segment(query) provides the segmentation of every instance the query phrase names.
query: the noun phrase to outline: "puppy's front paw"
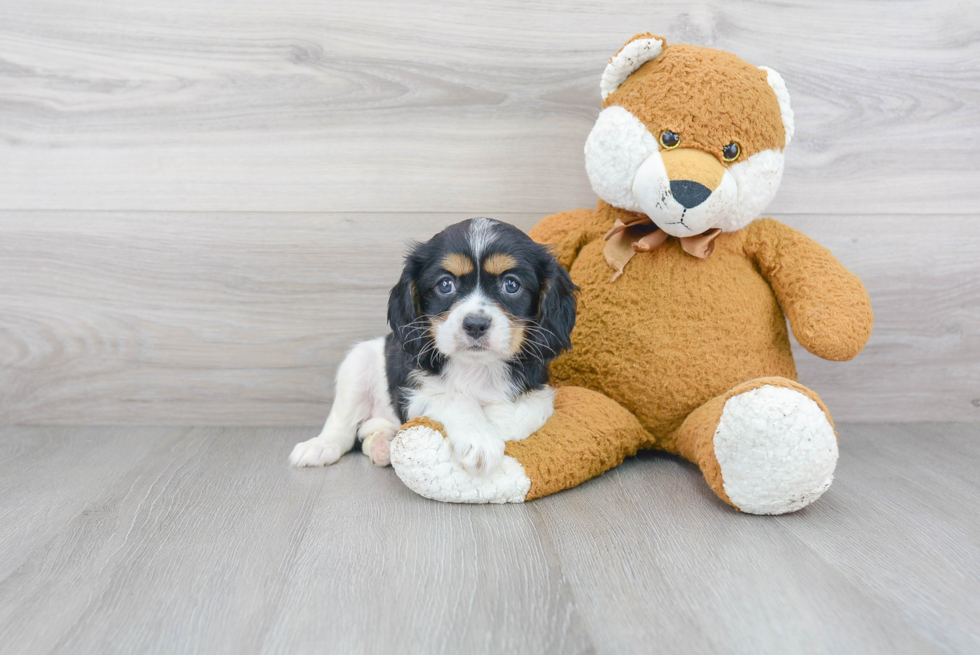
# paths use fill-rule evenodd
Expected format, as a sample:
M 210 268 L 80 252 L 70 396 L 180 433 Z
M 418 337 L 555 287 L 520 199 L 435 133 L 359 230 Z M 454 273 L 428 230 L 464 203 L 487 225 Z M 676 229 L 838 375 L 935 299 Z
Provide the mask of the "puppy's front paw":
M 483 476 L 487 476 L 495 472 L 504 455 L 505 443 L 498 436 L 475 431 L 458 431 L 454 434 L 449 434 L 449 442 L 453 452 L 453 457 L 468 473 Z
M 525 435 L 520 434 L 522 426 L 517 414 L 515 404 L 510 402 L 488 405 L 483 408 L 485 415 L 490 423 L 496 431 L 501 440 L 506 441 L 522 439 L 529 435 Z
M 341 448 L 335 444 L 317 437 L 298 444 L 293 449 L 289 459 L 291 465 L 298 467 L 325 466 L 337 462 L 342 455 Z

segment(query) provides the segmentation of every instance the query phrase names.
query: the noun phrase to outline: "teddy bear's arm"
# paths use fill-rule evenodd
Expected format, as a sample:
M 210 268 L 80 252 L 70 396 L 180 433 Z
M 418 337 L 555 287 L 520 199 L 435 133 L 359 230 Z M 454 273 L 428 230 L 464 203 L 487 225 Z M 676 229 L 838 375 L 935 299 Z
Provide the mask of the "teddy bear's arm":
M 871 333 L 873 317 L 869 296 L 859 278 L 850 272 L 824 247 L 797 231 L 772 219 L 761 219 L 748 226 L 745 248 L 771 286 L 797 340 L 810 352 L 825 359 L 839 361 L 851 360 L 863 349 Z
M 550 246 L 557 260 L 564 268 L 569 269 L 581 250 L 587 243 L 603 235 L 605 230 L 597 219 L 595 210 L 579 209 L 550 215 L 544 218 L 529 231 L 529 236 L 536 242 Z

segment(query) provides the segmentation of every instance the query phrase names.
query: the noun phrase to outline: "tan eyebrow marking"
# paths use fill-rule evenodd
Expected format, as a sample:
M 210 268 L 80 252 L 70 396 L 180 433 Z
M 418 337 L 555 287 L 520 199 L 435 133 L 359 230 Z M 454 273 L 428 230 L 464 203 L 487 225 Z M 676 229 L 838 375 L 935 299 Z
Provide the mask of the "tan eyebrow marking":
M 483 266 L 485 271 L 492 275 L 499 275 L 518 266 L 517 261 L 510 255 L 502 253 L 496 253 L 489 256 L 484 262 Z
M 442 268 L 456 277 L 460 277 L 473 272 L 475 267 L 471 259 L 462 253 L 450 253 L 444 257 L 441 263 Z

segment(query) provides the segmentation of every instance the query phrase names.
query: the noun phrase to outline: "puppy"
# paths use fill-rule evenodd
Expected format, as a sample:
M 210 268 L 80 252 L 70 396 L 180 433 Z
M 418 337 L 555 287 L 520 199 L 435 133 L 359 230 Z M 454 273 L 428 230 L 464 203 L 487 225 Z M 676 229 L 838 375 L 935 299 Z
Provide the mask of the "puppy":
M 548 363 L 571 345 L 570 338 L 576 315 L 575 287 L 568 274 L 546 249 L 513 226 L 487 218 L 474 218 L 450 226 L 425 243 L 416 244 L 406 258 L 403 274 L 390 294 L 388 309 L 389 336 L 359 343 L 344 359 L 337 374 L 335 401 L 320 435 L 295 446 L 289 460 L 295 466 L 319 466 L 333 464 L 361 438 L 363 451 L 378 466 L 389 465 L 389 445 L 402 423 L 423 415 L 444 425 L 454 457 L 469 473 L 488 475 L 494 471 L 503 457 L 505 441 L 524 439 L 542 426 L 553 411 L 554 390 L 548 386 Z

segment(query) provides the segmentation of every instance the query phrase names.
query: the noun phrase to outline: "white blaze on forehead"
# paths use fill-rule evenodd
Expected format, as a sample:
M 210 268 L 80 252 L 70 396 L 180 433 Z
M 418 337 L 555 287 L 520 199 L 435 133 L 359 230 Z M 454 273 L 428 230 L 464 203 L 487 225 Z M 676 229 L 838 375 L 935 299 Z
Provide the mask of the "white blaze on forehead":
M 481 258 L 483 252 L 492 244 L 495 239 L 495 220 L 483 217 L 473 219 L 469 229 L 469 238 L 471 247 L 473 250 L 474 258 L 478 263 Z
M 623 47 L 621 51 L 614 56 L 604 70 L 600 83 L 600 88 L 603 100 L 616 91 L 626 78 L 644 64 L 656 58 L 662 52 L 663 42 L 659 39 L 647 38 L 634 40 Z

